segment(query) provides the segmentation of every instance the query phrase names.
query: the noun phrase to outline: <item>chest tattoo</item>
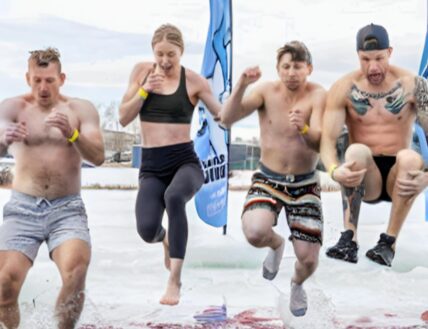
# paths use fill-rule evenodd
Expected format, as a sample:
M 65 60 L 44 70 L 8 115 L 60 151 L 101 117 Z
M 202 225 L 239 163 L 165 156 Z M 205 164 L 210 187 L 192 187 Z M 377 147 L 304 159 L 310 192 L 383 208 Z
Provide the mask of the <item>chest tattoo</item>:
M 365 115 L 370 108 L 373 108 L 373 103 L 379 101 L 383 101 L 383 107 L 389 112 L 393 114 L 398 114 L 405 107 L 408 102 L 408 94 L 404 93 L 406 92 L 399 81 L 392 89 L 386 92 L 371 93 L 361 90 L 355 85 L 352 86 L 348 97 L 349 97 L 354 109 L 358 115 Z

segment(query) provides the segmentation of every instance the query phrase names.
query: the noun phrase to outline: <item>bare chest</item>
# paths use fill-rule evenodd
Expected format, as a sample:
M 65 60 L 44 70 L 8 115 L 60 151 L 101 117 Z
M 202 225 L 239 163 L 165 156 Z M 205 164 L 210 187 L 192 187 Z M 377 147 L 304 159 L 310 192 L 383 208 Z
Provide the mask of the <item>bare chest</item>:
M 399 126 L 412 120 L 415 118 L 415 112 L 413 109 L 413 98 L 412 94 L 404 89 L 399 82 L 392 89 L 386 92 L 376 93 L 369 93 L 361 90 L 354 85 L 349 93 L 347 103 L 347 116 L 348 124 L 382 125 Z
M 260 124 L 263 128 L 264 125 L 268 130 L 273 129 L 273 131 L 285 131 L 289 129 L 290 125 L 289 117 L 291 113 L 298 110 L 301 113 L 303 120 L 308 121 L 311 115 L 312 109 L 311 102 L 306 99 L 301 99 L 297 101 L 289 101 L 277 94 L 273 94 L 265 100 L 265 107 L 259 111 L 260 119 Z
M 28 137 L 24 141 L 25 145 L 32 146 L 46 144 L 67 144 L 67 141 L 60 129 L 52 126 L 46 123 L 46 119 L 52 113 L 47 111 L 41 111 L 40 109 L 33 107 L 29 107 L 18 116 L 18 122 L 24 122 L 26 126 Z M 77 127 L 78 121 L 76 115 L 72 113 L 72 111 L 66 108 L 56 109 L 67 115 L 69 123 L 72 127 Z

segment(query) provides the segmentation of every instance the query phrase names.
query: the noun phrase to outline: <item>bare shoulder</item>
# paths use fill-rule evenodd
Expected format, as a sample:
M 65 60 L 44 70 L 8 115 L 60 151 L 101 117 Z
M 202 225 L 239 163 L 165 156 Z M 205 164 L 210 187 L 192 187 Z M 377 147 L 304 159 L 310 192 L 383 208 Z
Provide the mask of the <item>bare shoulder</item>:
M 354 84 L 358 83 L 363 77 L 360 71 L 356 70 L 358 71 L 353 71 L 343 76 L 335 82 L 333 84 L 330 88 L 328 92 L 329 95 L 334 94 L 338 96 L 344 95 L 348 94 Z
M 326 94 L 326 89 L 321 85 L 317 83 L 312 82 L 308 82 L 307 85 L 307 91 L 312 95 L 321 95 Z
M 422 77 L 416 75 L 410 72 L 406 72 L 406 74 L 399 76 L 399 80 L 404 88 L 406 90 L 411 91 L 416 89 L 414 88 L 418 88 L 422 85 L 426 84 L 426 80 Z
M 87 117 L 98 116 L 98 112 L 96 108 L 92 102 L 88 100 L 79 98 L 71 98 L 70 96 L 67 100 L 69 107 L 73 112 L 77 113 L 80 118 Z
M 394 75 L 395 77 L 399 79 L 403 79 L 414 78 L 415 74 L 410 71 L 397 66 L 391 65 L 389 68 L 390 73 Z
M 134 66 L 130 76 L 130 81 L 137 81 L 141 83 L 144 77 L 148 74 L 149 74 L 150 70 L 154 68 L 155 63 L 153 62 L 140 62 L 135 65 Z
M 29 103 L 26 95 L 20 95 L 22 96 L 11 97 L 13 98 L 8 98 L 4 100 L 0 103 L 0 115 L 3 116 L 12 117 L 17 116 L 19 112 L 25 108 Z
M 199 84 L 201 83 L 209 85 L 208 84 L 208 80 L 204 77 L 196 72 L 188 68 L 185 68 L 186 82 L 188 84 Z
M 262 94 L 266 94 L 274 92 L 281 92 L 283 83 L 279 81 L 264 81 L 262 82 L 256 82 L 252 88 L 252 91 L 255 92 Z
M 28 102 L 26 96 L 24 95 L 20 95 L 22 96 L 18 96 L 10 98 L 4 99 L 0 104 L 1 108 L 7 108 L 11 107 L 16 108 L 24 108 Z

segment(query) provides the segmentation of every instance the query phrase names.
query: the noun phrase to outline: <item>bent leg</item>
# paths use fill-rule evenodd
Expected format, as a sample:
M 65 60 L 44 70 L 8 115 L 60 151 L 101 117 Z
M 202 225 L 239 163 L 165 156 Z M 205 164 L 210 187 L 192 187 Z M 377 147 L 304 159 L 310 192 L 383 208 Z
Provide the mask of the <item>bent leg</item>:
M 314 273 L 318 265 L 319 252 L 320 248 L 320 243 L 315 243 L 309 242 L 296 239 L 293 239 L 293 245 L 296 256 L 295 271 L 293 276 L 292 281 L 300 285 L 309 277 Z
M 258 248 L 269 247 L 268 253 L 263 264 L 263 277 L 269 280 L 273 280 L 277 274 L 279 269 L 283 254 L 285 245 L 285 242 L 283 238 L 273 230 L 273 226 L 275 223 L 277 215 L 273 210 L 262 208 L 254 208 L 244 212 L 242 219 L 242 226 L 245 237 L 250 244 Z
M 4 325 L 9 329 L 17 329 L 20 321 L 20 316 L 18 304 L 18 297 L 24 281 L 27 274 L 33 263 L 22 253 L 15 251 L 0 251 L 0 329 Z
M 290 304 L 290 310 L 294 316 L 304 316 L 307 310 L 307 298 L 306 293 L 302 286 L 304 281 L 311 275 L 314 273 L 318 265 L 318 260 L 320 247 L 320 243 L 315 243 L 294 239 L 293 240 L 293 246 L 297 259 L 295 263 L 295 271 L 291 281 Z
M 196 164 L 185 164 L 178 169 L 171 182 L 167 188 L 164 195 L 166 210 L 168 215 L 169 225 L 167 241 L 169 245 L 170 269 L 170 274 L 165 293 L 160 301 L 161 304 L 172 305 L 179 304 L 181 283 L 181 275 L 184 257 L 185 257 L 188 235 L 188 225 L 186 211 L 186 204 L 195 194 L 203 184 L 203 176 L 200 167 Z
M 88 243 L 82 240 L 74 239 L 66 241 L 52 251 L 52 258 L 59 270 L 62 280 L 62 287 L 56 303 L 56 314 L 59 329 L 70 329 L 74 328 L 79 318 L 83 308 L 85 296 L 85 283 L 87 271 L 89 264 L 91 255 L 91 251 Z
M 248 242 L 253 246 L 257 248 L 269 247 L 273 249 L 277 249 L 281 245 L 284 240 L 282 237 L 273 230 L 277 216 L 276 213 L 271 210 L 263 208 L 254 208 L 244 212 L 242 216 L 242 226 L 243 232 Z
M 421 169 L 423 165 L 423 161 L 419 154 L 412 150 L 402 150 L 397 154 L 396 161 L 389 174 L 387 180 L 387 193 L 391 196 L 392 202 L 390 217 L 386 233 L 382 233 L 376 246 L 366 252 L 366 256 L 373 261 L 381 265 L 391 266 L 395 253 L 395 248 L 396 240 L 410 209 L 415 199 L 415 196 L 403 196 L 399 195 L 399 187 L 397 181 L 399 179 L 410 179 L 408 172 Z
M 167 285 L 166 290 L 164 294 L 160 299 L 160 303 L 164 305 L 168 305 L 172 306 L 178 304 L 180 299 L 181 279 L 182 268 L 184 260 L 176 258 L 171 258 L 170 263 L 170 274 Z
M 202 172 L 199 166 L 195 164 L 185 164 L 178 169 L 171 182 L 167 188 L 164 195 L 166 209 L 168 216 L 169 230 L 168 235 L 168 239 L 170 251 L 170 257 L 173 258 L 183 259 L 185 255 L 187 242 L 188 231 L 188 227 L 186 211 L 186 204 L 196 193 L 202 185 L 204 180 Z
M 165 234 L 165 230 L 162 226 L 162 219 L 165 208 L 164 199 L 164 194 L 167 187 L 163 181 L 155 177 L 148 177 L 140 180 L 140 187 L 137 195 L 135 213 L 136 211 L 136 216 L 137 232 L 144 241 L 150 243 L 154 243 L 163 241 Z
M 423 160 L 419 154 L 412 150 L 402 150 L 397 154 L 396 163 L 391 170 L 387 182 L 387 190 L 392 200 L 392 205 L 388 227 L 386 233 L 391 236 L 397 237 L 416 197 L 404 197 L 399 195 L 399 189 L 397 186 L 397 179 L 410 179 L 407 172 L 415 170 L 420 170 L 423 166 Z
M 366 175 L 360 185 L 353 187 L 342 186 L 343 209 L 344 215 L 344 224 L 345 230 L 352 230 L 354 233 L 353 241 L 357 241 L 357 232 L 359 216 L 362 200 L 374 200 L 381 194 L 382 184 L 382 180 L 381 175 L 373 159 L 371 151 L 366 145 L 360 144 L 352 144 L 347 150 L 345 156 L 345 161 L 355 163 L 352 169 L 356 171 L 364 169 L 367 169 Z
M 380 172 L 373 159 L 371 151 L 366 145 L 360 144 L 352 144 L 347 150 L 345 156 L 345 161 L 350 162 L 354 162 L 352 169 L 357 170 L 367 169 L 364 179 L 359 186 L 351 187 L 341 186 L 344 224 L 345 231 L 341 233 L 341 236 L 335 245 L 327 249 L 326 254 L 329 257 L 357 264 L 358 258 L 357 232 L 358 226 L 359 216 L 362 200 L 375 200 L 380 196 L 382 189 L 382 178 Z

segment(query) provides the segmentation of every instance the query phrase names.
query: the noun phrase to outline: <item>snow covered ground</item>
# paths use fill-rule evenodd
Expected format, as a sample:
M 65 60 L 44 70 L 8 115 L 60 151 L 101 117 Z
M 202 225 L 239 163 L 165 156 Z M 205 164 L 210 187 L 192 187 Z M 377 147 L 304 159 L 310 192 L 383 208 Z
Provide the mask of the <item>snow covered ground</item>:
M 315 275 L 305 283 L 309 301 L 308 314 L 302 318 L 292 318 L 288 311 L 289 283 L 295 259 L 288 241 L 278 277 L 271 283 L 261 277 L 261 267 L 266 251 L 253 248 L 244 239 L 240 225 L 240 214 L 246 191 L 231 191 L 229 197 L 229 211 L 228 234 L 223 236 L 220 229 L 211 228 L 198 220 L 192 200 L 188 205 L 189 223 L 189 244 L 183 274 L 182 298 L 179 305 L 174 307 L 163 306 L 158 303 L 167 279 L 167 273 L 163 268 L 162 245 L 150 245 L 141 241 L 136 232 L 134 218 L 134 204 L 137 190 L 82 190 L 82 196 L 86 203 L 93 242 L 93 257 L 87 280 L 87 301 L 78 327 L 82 329 L 185 328 L 196 328 L 194 315 L 212 305 L 226 305 L 229 321 L 213 326 L 201 326 L 197 328 L 282 328 L 284 322 L 286 328 L 428 328 L 421 318 L 421 314 L 428 309 L 428 223 L 424 221 L 424 198 L 420 195 L 410 213 L 398 241 L 397 252 L 392 268 L 381 267 L 365 259 L 365 251 L 373 246 L 386 226 L 389 212 L 389 204 L 364 205 L 361 212 L 360 229 L 360 262 L 355 265 L 329 259 L 325 256 L 325 248 L 337 242 L 341 229 L 341 202 L 339 192 L 323 193 L 325 225 L 325 240 L 320 257 L 320 265 Z M 43 245 L 23 287 L 20 299 L 23 329 L 53 329 L 51 315 L 60 284 L 60 278 Z M 99 168 L 83 170 L 82 185 L 98 184 L 110 184 L 133 185 L 137 179 L 136 169 Z M 276 229 L 285 235 L 289 233 L 282 213 L 281 219 Z M 10 191 L 0 189 L 0 207 L 8 200 Z

